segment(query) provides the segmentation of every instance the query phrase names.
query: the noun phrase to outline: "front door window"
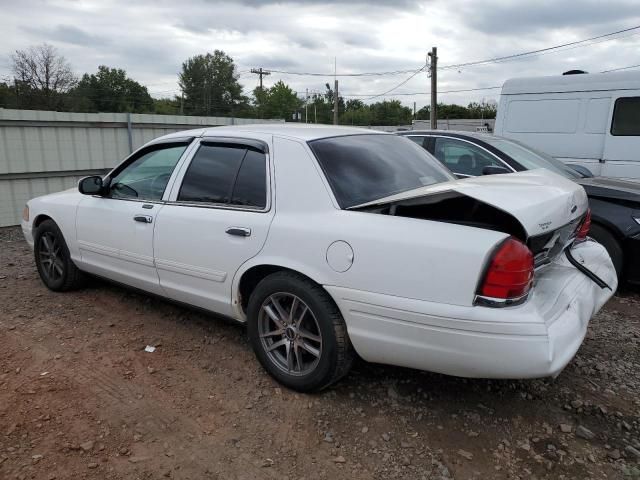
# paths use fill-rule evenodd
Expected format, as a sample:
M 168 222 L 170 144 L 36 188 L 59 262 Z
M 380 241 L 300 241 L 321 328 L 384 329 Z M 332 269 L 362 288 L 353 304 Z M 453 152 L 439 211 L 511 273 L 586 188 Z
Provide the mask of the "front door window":
M 114 198 L 128 198 L 144 200 L 161 200 L 165 189 L 173 171 L 178 161 L 188 145 L 184 144 L 158 149 L 154 149 L 143 154 L 121 170 L 111 179 L 109 197 Z

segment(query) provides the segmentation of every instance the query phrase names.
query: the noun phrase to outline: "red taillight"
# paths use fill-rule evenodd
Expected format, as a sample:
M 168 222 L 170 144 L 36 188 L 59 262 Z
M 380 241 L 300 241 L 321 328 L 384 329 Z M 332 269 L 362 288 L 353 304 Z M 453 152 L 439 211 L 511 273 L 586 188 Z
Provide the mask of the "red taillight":
M 525 244 L 511 237 L 500 245 L 491 259 L 478 293 L 481 296 L 495 299 L 508 300 L 517 299 L 526 295 L 531 287 L 534 273 L 534 261 L 533 254 Z
M 579 242 L 586 240 L 588 234 L 590 229 L 591 223 L 591 212 L 588 208 L 585 216 L 577 232 L 575 240 Z

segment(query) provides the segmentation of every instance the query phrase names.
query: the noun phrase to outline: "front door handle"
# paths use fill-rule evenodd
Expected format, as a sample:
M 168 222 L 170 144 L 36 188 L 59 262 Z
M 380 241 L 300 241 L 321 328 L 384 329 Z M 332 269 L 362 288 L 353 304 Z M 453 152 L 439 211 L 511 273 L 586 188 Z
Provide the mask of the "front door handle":
M 251 230 L 250 228 L 242 227 L 231 227 L 227 228 L 226 233 L 230 235 L 247 237 L 251 235 Z
M 152 223 L 152 219 L 153 217 L 149 215 L 145 215 L 137 214 L 138 215 L 134 215 L 133 220 L 138 222 L 145 223 Z

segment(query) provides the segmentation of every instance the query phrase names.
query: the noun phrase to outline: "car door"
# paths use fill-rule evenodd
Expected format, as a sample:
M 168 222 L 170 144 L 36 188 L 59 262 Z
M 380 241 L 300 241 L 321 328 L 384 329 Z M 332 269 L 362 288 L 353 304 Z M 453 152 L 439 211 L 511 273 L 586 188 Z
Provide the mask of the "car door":
M 154 255 L 161 286 L 170 298 L 226 315 L 232 315 L 231 296 L 233 276 L 242 264 L 257 254 L 264 245 L 274 212 L 271 203 L 269 148 L 267 142 L 238 139 L 203 138 L 200 142 L 191 159 L 184 164 L 173 188 L 169 200 L 158 214 L 154 235 Z
M 511 169 L 487 150 L 466 140 L 450 137 L 435 137 L 433 155 L 458 177 L 463 178 L 483 175 L 483 171 L 485 167 L 492 166 Z
M 107 176 L 104 181 L 108 189 L 103 195 L 84 196 L 79 203 L 76 214 L 76 233 L 83 269 L 119 282 L 154 293 L 162 293 L 153 259 L 153 233 L 156 217 L 162 206 L 162 198 L 176 166 L 189 145 L 189 141 L 156 144 L 137 152 Z

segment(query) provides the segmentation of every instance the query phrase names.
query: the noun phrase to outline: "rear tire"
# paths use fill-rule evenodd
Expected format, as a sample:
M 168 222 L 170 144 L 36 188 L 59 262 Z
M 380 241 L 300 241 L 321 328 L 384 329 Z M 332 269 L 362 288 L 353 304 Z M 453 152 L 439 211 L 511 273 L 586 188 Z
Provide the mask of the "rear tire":
M 74 290 L 84 286 L 86 282 L 86 276 L 76 267 L 71 258 L 70 253 L 61 231 L 53 220 L 44 220 L 37 228 L 34 235 L 34 250 L 36 266 L 41 279 L 47 288 L 57 292 Z
M 250 297 L 247 311 L 248 321 L 248 335 L 257 358 L 268 373 L 288 388 L 302 392 L 313 392 L 327 387 L 347 374 L 354 360 L 354 352 L 348 336 L 345 322 L 333 300 L 323 288 L 302 275 L 291 272 L 281 271 L 268 276 L 258 284 Z
M 610 256 L 619 280 L 622 278 L 624 261 L 624 257 L 621 245 L 613 235 L 605 228 L 597 224 L 592 224 L 589 231 L 589 236 L 606 248 Z

